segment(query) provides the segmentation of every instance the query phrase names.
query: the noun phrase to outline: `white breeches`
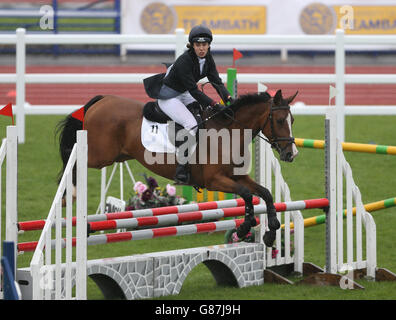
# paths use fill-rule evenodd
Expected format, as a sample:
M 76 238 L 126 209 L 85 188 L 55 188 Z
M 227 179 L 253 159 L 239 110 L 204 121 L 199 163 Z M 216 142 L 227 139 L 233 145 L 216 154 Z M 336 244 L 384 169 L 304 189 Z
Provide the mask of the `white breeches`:
M 196 101 L 191 95 L 188 91 L 186 91 L 178 96 L 168 99 L 158 99 L 158 104 L 162 111 L 167 115 L 173 120 L 182 126 L 187 130 L 195 137 L 197 130 L 197 122 L 191 112 L 187 109 L 186 105 Z M 194 127 L 195 129 L 189 130 Z

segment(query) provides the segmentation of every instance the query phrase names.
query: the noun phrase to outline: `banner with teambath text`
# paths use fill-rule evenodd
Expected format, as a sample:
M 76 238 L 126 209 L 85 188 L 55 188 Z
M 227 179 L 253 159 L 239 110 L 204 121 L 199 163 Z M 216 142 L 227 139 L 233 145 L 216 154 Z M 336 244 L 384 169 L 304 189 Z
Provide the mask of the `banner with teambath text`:
M 122 34 L 173 34 L 176 28 L 184 28 L 187 34 L 193 26 L 200 24 L 206 25 L 216 34 L 276 35 L 331 34 L 338 28 L 344 28 L 346 34 L 364 35 L 369 34 L 373 35 L 396 34 L 396 0 L 390 0 L 282 0 L 218 0 L 214 1 L 202 0 L 170 0 L 156 1 L 144 0 L 134 1 L 122 0 Z M 159 44 L 148 49 L 160 49 L 173 50 L 175 45 Z M 242 50 L 257 49 L 278 49 L 258 45 L 246 45 Z M 214 42 L 212 48 L 232 50 L 235 45 L 218 45 Z M 147 46 L 141 45 L 127 45 L 127 49 L 148 50 Z M 356 50 L 385 48 L 385 46 L 355 47 Z M 319 45 L 312 45 L 307 49 L 327 49 Z M 297 46 L 286 46 L 288 50 Z

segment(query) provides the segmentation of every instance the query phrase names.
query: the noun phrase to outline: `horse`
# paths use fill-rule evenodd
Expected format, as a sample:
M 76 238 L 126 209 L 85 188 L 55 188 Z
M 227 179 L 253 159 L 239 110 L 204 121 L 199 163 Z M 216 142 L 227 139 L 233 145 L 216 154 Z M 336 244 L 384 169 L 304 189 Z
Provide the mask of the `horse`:
M 164 163 L 150 163 L 146 161 L 148 152 L 144 147 L 141 140 L 141 132 L 144 103 L 135 100 L 113 95 L 106 95 L 93 97 L 84 107 L 84 128 L 87 132 L 88 140 L 88 167 L 100 169 L 114 163 L 134 159 L 156 174 L 169 179 L 173 179 L 177 163 L 169 161 L 171 154 L 167 153 L 163 154 Z M 290 104 L 298 93 L 286 98 L 282 97 L 282 91 L 278 90 L 273 97 L 266 93 L 251 93 L 239 96 L 228 108 L 230 113 L 215 116 L 208 110 L 203 110 L 204 125 L 206 129 L 222 130 L 230 133 L 236 129 L 241 133 L 236 144 L 232 143 L 228 150 L 219 146 L 217 151 L 221 158 L 227 153 L 231 154 L 237 146 L 237 152 L 245 149 L 250 142 L 245 140 L 246 129 L 251 130 L 251 138 L 257 136 L 260 131 L 265 135 L 264 139 L 278 152 L 282 161 L 292 162 L 298 153 L 292 134 L 292 125 L 294 121 L 290 108 Z M 243 239 L 256 224 L 252 202 L 253 194 L 260 197 L 266 202 L 268 221 L 268 226 L 263 238 L 266 247 L 272 247 L 276 234 L 276 230 L 280 228 L 280 223 L 277 218 L 272 195 L 268 189 L 256 183 L 246 172 L 242 174 L 235 174 L 235 169 L 241 168 L 241 164 L 229 158 L 231 163 L 195 163 L 189 164 L 191 179 L 189 184 L 195 187 L 205 188 L 209 190 L 235 194 L 240 196 L 245 201 L 245 214 L 243 223 L 237 228 L 236 233 L 239 239 Z M 63 164 L 62 174 L 65 168 L 73 146 L 76 141 L 76 131 L 83 129 L 83 123 L 70 115 L 57 124 L 57 134 L 59 134 L 59 149 Z M 195 151 L 196 154 L 205 150 L 208 158 L 213 151 L 209 143 L 213 143 L 208 136 L 205 146 L 201 140 Z M 155 152 L 149 153 L 154 157 L 159 156 Z

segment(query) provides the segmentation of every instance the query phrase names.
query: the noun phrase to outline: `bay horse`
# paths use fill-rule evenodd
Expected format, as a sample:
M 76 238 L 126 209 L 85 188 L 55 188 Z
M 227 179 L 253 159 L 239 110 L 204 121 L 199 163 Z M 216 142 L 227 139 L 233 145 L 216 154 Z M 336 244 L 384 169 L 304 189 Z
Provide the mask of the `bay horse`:
M 168 152 L 163 154 L 165 161 L 161 164 L 156 163 L 152 164 L 145 162 L 145 149 L 141 141 L 141 131 L 144 103 L 132 99 L 111 95 L 93 97 L 84 107 L 84 128 L 87 132 L 88 138 L 88 167 L 100 169 L 116 162 L 122 162 L 126 160 L 135 159 L 152 172 L 169 179 L 173 179 L 177 163 L 167 163 Z M 219 130 L 224 129 L 230 131 L 236 129 L 240 130 L 238 153 L 246 147 L 243 129 L 250 129 L 252 138 L 258 135 L 260 131 L 266 136 L 266 140 L 278 151 L 281 161 L 292 162 L 298 152 L 294 142 L 291 128 L 294 120 L 289 106 L 298 92 L 286 99 L 282 97 L 282 93 L 279 89 L 273 97 L 266 93 L 258 93 L 242 95 L 233 102 L 229 107 L 232 112 L 231 120 L 225 121 L 225 115 L 218 115 L 206 121 L 205 128 Z M 231 158 L 231 163 L 223 164 L 221 160 L 216 164 L 206 162 L 206 164 L 190 164 L 191 185 L 200 187 L 208 190 L 236 194 L 243 198 L 245 202 L 245 213 L 244 222 L 237 228 L 237 235 L 241 240 L 247 235 L 251 228 L 256 225 L 252 200 L 253 194 L 261 197 L 266 203 L 268 219 L 268 229 L 263 238 L 266 246 L 272 247 L 276 234 L 276 230 L 280 228 L 280 223 L 277 218 L 272 196 L 270 191 L 253 180 L 246 174 L 234 174 L 234 169 L 241 166 Z M 59 134 L 60 152 L 63 163 L 63 173 L 73 146 L 76 141 L 76 131 L 82 129 L 82 122 L 74 118 L 70 114 L 58 123 L 57 130 Z M 221 157 L 227 152 L 232 153 L 235 145 L 231 144 L 228 150 L 218 150 Z M 204 110 L 202 117 L 207 117 L 209 110 Z M 199 153 L 202 140 L 194 152 Z M 207 145 L 207 156 L 210 156 L 210 145 Z

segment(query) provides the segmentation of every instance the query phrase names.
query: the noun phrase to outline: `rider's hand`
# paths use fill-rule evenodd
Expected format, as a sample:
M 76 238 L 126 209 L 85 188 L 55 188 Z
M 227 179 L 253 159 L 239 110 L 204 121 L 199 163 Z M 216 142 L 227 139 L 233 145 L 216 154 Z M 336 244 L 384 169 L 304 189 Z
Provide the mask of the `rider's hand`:
M 219 112 L 225 109 L 226 107 L 223 105 L 219 103 L 216 103 L 212 105 L 212 107 L 215 112 Z
M 233 104 L 234 103 L 234 99 L 230 96 L 228 96 L 225 100 L 225 104 L 228 105 Z
M 231 108 L 231 107 L 226 106 L 219 103 L 214 103 L 213 105 L 212 103 L 212 108 L 215 113 L 217 113 L 225 115 L 232 116 L 233 112 Z

